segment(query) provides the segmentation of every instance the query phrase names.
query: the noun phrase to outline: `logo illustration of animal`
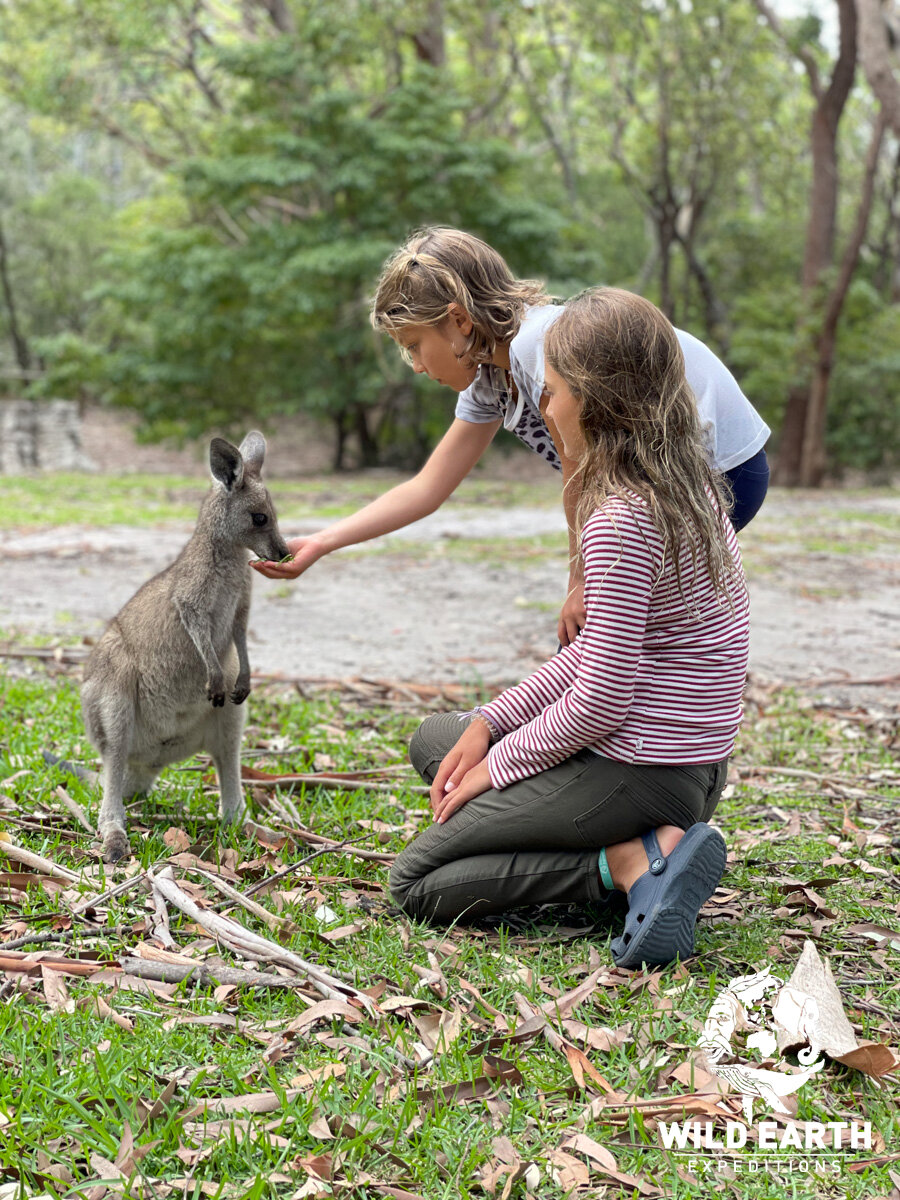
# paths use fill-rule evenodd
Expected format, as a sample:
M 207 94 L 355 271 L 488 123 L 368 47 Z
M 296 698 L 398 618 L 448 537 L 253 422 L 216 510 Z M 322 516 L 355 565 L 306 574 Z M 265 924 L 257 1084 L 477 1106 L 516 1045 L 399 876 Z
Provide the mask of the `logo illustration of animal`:
M 783 1098 L 794 1093 L 824 1066 L 824 1058 L 813 1061 L 818 1052 L 813 1029 L 817 1010 L 813 997 L 804 997 L 771 973 L 768 967 L 758 973 L 737 977 L 717 995 L 710 1009 L 698 1044 L 712 1074 L 724 1080 L 742 1096 L 742 1107 L 747 1124 L 751 1123 L 754 1099 L 763 1099 L 774 1111 L 787 1113 Z M 810 1035 L 810 1048 L 798 1056 L 806 1069 L 798 1072 L 765 1070 L 740 1063 L 729 1064 L 721 1061 L 733 1053 L 732 1040 L 736 1030 L 752 1030 L 746 1045 L 757 1048 L 767 1055 L 776 1049 L 776 1037 L 772 1031 L 763 1026 L 762 1003 L 773 992 L 770 1002 L 774 1019 L 789 1013 L 799 1018 L 792 1026 Z
M 102 802 L 98 821 L 105 861 L 115 862 L 130 854 L 123 799 L 150 791 L 161 769 L 201 751 L 210 755 L 216 768 L 220 794 L 219 815 L 224 821 L 237 822 L 246 812 L 240 774 L 240 748 L 245 716 L 243 703 L 251 691 L 247 631 L 253 573 L 248 567 L 248 550 L 263 559 L 281 561 L 290 555 L 278 528 L 274 505 L 260 474 L 267 446 L 261 432 L 249 432 L 239 448 L 219 437 L 211 439 L 209 457 L 213 485 L 201 505 L 195 531 L 174 562 L 143 585 L 110 622 L 86 662 L 81 696 L 86 732 L 102 758 Z

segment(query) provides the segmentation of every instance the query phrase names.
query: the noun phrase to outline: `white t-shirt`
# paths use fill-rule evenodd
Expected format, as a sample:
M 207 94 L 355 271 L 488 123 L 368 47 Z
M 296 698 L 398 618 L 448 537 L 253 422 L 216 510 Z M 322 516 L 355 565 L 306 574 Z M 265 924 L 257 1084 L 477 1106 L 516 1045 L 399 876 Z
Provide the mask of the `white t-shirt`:
M 527 308 L 521 327 L 509 345 L 511 374 L 518 391 L 517 403 L 511 403 L 503 370 L 482 363 L 472 384 L 459 394 L 455 415 L 460 419 L 480 424 L 502 418 L 505 428 L 559 470 L 559 458 L 538 406 L 544 389 L 544 364 L 543 341 L 547 327 L 564 311 L 560 305 L 544 305 Z M 742 391 L 732 374 L 710 349 L 689 333 L 675 329 L 685 360 L 686 378 L 696 397 L 701 423 L 706 434 L 711 465 L 723 473 L 752 458 L 767 442 L 771 432 Z

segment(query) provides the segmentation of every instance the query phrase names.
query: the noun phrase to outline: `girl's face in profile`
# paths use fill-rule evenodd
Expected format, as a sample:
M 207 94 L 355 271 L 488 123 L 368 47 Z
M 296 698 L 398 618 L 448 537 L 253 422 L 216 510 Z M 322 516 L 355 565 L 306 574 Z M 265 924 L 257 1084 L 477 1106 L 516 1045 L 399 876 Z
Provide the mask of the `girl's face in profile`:
M 415 373 L 425 373 L 429 378 L 458 392 L 468 387 L 474 379 L 477 371 L 477 364 L 467 368 L 456 355 L 462 353 L 468 336 L 452 315 L 441 326 L 421 325 L 407 325 L 400 328 L 392 337 L 408 353 Z
M 545 390 L 549 397 L 546 409 L 546 414 L 556 427 L 562 439 L 565 453 L 571 459 L 578 459 L 583 448 L 583 441 L 580 422 L 581 403 L 571 392 L 568 385 L 548 363 L 545 367 Z

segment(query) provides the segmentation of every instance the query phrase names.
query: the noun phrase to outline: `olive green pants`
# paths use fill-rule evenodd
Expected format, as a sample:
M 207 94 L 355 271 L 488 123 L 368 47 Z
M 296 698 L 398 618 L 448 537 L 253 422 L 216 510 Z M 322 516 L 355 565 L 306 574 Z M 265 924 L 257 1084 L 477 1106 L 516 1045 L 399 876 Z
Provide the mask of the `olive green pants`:
M 601 904 L 608 895 L 599 880 L 598 850 L 668 823 L 685 829 L 712 816 L 725 783 L 728 759 L 708 764 L 672 765 L 627 764 L 583 750 L 550 769 L 499 790 L 493 788 L 467 802 L 443 824 L 433 823 L 404 849 L 392 867 L 388 884 L 395 902 L 414 918 L 444 924 L 530 905 L 550 903 Z M 459 714 L 445 713 L 428 717 L 410 740 L 409 759 L 426 782 L 432 783 L 440 764 L 466 727 Z

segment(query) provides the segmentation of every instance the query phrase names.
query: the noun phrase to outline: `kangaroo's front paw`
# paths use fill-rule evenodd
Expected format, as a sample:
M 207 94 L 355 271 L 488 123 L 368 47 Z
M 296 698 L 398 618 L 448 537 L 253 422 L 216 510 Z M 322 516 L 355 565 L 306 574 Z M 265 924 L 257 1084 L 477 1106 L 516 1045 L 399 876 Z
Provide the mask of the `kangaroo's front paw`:
M 122 828 L 112 828 L 103 835 L 103 858 L 105 862 L 113 864 L 125 858 L 131 858 L 131 849 L 127 835 Z
M 208 699 L 214 707 L 223 707 L 225 702 L 225 686 L 224 679 L 220 676 L 213 678 L 211 677 L 207 683 L 206 694 Z
M 238 677 L 233 690 L 230 695 L 231 702 L 236 705 L 243 703 L 250 694 L 251 688 L 249 679 Z

